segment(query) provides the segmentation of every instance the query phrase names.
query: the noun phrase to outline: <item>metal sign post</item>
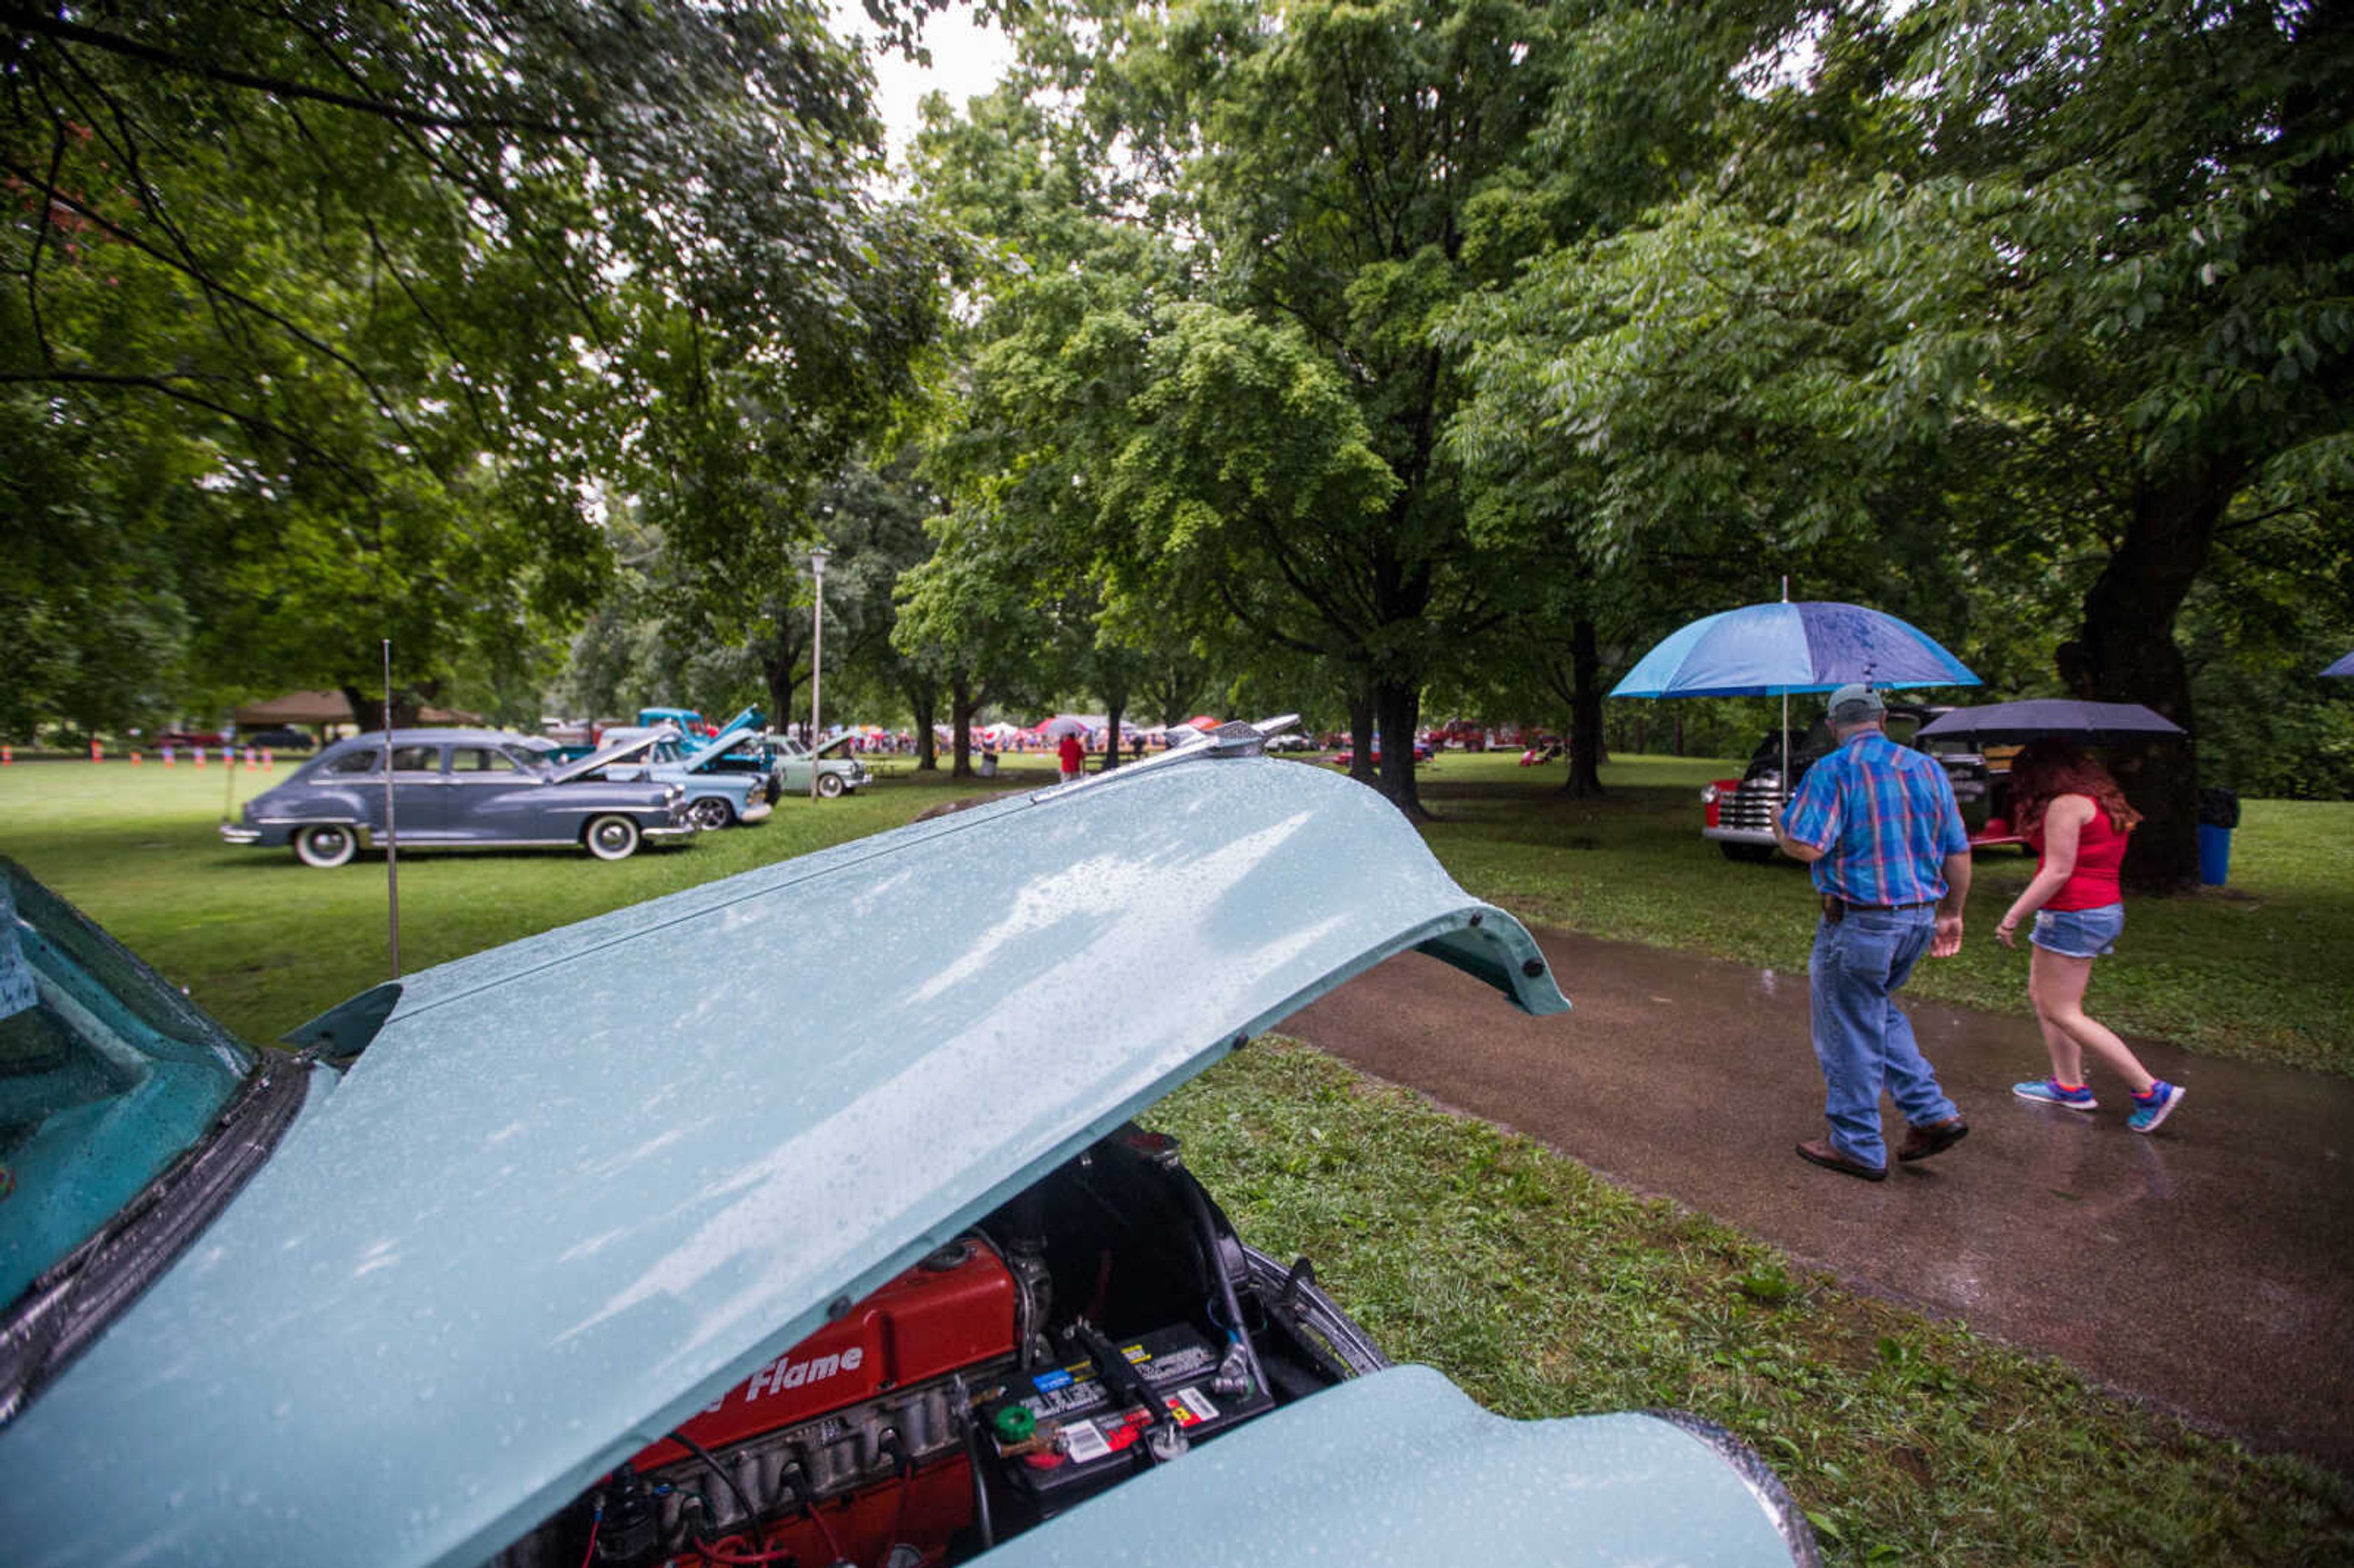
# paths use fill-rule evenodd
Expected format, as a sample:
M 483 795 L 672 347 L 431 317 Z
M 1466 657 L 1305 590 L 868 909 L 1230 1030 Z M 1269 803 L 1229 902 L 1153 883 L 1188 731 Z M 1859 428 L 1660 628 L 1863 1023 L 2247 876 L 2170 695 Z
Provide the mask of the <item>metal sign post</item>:
M 397 859 L 397 828 L 393 779 L 392 720 L 393 705 L 390 643 L 388 638 L 382 641 L 384 700 L 381 714 L 384 740 L 384 782 L 387 857 L 390 975 L 396 980 L 400 975 Z
M 810 798 L 813 804 L 819 800 L 820 761 L 819 758 L 820 683 L 822 673 L 822 599 L 823 573 L 830 553 L 819 546 L 809 553 L 815 583 L 813 597 L 812 685 L 811 716 L 808 739 L 811 765 Z

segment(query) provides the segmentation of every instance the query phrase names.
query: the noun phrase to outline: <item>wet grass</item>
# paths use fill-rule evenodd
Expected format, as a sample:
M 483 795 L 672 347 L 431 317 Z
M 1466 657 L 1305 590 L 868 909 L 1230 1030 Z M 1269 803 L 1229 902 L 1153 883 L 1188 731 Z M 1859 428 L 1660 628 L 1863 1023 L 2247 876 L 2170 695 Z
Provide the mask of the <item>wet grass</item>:
M 386 977 L 388 939 L 384 860 L 373 854 L 330 872 L 301 867 L 289 852 L 226 845 L 214 832 L 228 798 L 239 804 L 282 775 L 143 765 L 57 762 L 0 768 L 0 850 L 81 908 L 247 1038 L 267 1041 Z M 928 806 L 998 786 L 950 785 L 942 777 L 905 774 L 832 801 L 786 797 L 765 822 L 698 835 L 680 847 L 644 848 L 625 863 L 602 863 L 578 851 L 403 852 L 398 864 L 404 969 L 414 970 L 685 887 L 900 825 Z
M 1425 775 L 1426 841 L 1466 887 L 1532 921 L 1557 924 L 1599 937 L 1696 950 L 1760 967 L 1803 971 L 1816 916 L 1805 868 L 1784 858 L 1761 865 L 1730 863 L 1700 836 L 1699 787 L 1729 770 L 1723 761 L 1638 758 L 1605 768 L 1606 797 L 1576 801 L 1561 792 L 1562 767 L 1521 770 L 1510 757 L 1447 755 Z M 2354 985 L 2347 981 L 2354 945 L 2354 802 L 2249 801 L 2234 841 L 2230 885 L 2173 899 L 2131 898 L 2118 953 L 2098 965 L 2087 1001 L 2093 1013 L 2125 1032 L 2164 1038 L 2198 1051 L 2354 1075 Z M 1912 994 L 2028 1017 L 2026 955 L 1994 941 L 1993 926 L 2032 874 L 2032 859 L 2004 849 L 1978 857 L 1963 953 L 1950 961 L 1923 963 L 1908 988 Z
M 1631 1197 L 1543 1147 L 1369 1079 L 1310 1048 L 1266 1039 L 1155 1107 L 1150 1119 L 1185 1139 L 1188 1159 L 1251 1241 L 1277 1256 L 1312 1255 L 1323 1281 L 1394 1359 L 1437 1365 L 1490 1409 L 1522 1419 L 1666 1405 L 1691 1410 L 1735 1431 L 1773 1463 L 1813 1520 L 1831 1563 L 1938 1565 L 2309 1564 L 2354 1561 L 2354 1485 L 2290 1457 L 2260 1457 L 2090 1387 L 2066 1368 L 1840 1287 L 1772 1249 L 1670 1203 Z

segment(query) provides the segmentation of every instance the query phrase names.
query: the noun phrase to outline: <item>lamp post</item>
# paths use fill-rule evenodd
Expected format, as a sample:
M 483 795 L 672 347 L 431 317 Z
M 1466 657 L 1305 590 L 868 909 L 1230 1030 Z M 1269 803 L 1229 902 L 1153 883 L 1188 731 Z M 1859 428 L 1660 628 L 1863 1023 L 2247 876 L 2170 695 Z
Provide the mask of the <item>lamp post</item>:
M 809 746 L 811 753 L 810 798 L 813 804 L 819 798 L 819 760 L 817 756 L 820 708 L 820 684 L 822 671 L 822 607 L 823 573 L 830 554 L 822 547 L 811 548 L 809 556 L 814 580 L 812 616 L 812 688 Z

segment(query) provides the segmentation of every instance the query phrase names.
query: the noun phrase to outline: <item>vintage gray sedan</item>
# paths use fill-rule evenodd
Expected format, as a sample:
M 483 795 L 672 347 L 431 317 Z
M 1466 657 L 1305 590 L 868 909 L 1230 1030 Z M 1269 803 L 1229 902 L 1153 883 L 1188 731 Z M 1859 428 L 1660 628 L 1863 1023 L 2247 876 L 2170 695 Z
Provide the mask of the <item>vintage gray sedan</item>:
M 673 782 L 610 782 L 591 776 L 631 755 L 631 746 L 615 747 L 557 767 L 546 765 L 522 736 L 483 728 L 413 728 L 365 735 L 335 743 L 278 786 L 248 801 L 241 823 L 222 823 L 220 834 L 232 843 L 291 847 L 302 863 L 325 869 L 345 864 L 363 846 L 387 839 L 387 753 L 390 761 L 391 821 L 400 844 L 419 847 L 584 847 L 599 860 L 623 860 L 643 842 L 686 838 L 696 830 L 685 813 L 685 790 Z

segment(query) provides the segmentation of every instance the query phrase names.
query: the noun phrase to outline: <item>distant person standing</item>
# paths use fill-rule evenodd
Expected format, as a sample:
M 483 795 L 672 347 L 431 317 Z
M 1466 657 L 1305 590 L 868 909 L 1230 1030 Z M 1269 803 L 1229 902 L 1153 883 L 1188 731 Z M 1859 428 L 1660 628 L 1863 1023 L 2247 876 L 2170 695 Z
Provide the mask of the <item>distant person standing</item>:
M 2152 1132 L 2179 1105 L 2185 1090 L 2152 1076 L 2120 1038 L 2083 1011 L 2084 996 L 2095 959 L 2110 954 L 2125 923 L 2119 872 L 2131 832 L 2142 819 L 2102 765 L 2059 739 L 2032 740 L 2016 755 L 2009 776 L 2013 817 L 2039 855 L 2038 872 L 1998 925 L 1997 938 L 2012 948 L 2020 923 L 2031 917 L 2030 995 L 2053 1069 L 2050 1078 L 2014 1085 L 2017 1097 L 2088 1113 L 2098 1104 L 2082 1069 L 2086 1050 L 2127 1082 L 2134 1103 L 2126 1122 L 2134 1132 Z
M 1968 841 L 1950 781 L 1935 759 L 1897 745 L 1884 734 L 1885 705 L 1867 685 L 1850 684 L 1833 693 L 1826 717 L 1838 744 L 1808 769 L 1775 831 L 1784 852 L 1810 865 L 1822 906 L 1809 967 L 1813 1046 L 1826 1081 L 1829 1139 L 1800 1142 L 1798 1156 L 1823 1168 L 1878 1182 L 1889 1172 L 1879 1104 L 1884 1086 L 1910 1124 L 1896 1158 L 1908 1162 L 1936 1155 L 1967 1137 L 1967 1127 L 1921 1053 L 1910 1022 L 1892 999 L 1925 952 L 1942 959 L 1959 951 L 1971 866 Z
M 1065 784 L 1077 779 L 1083 776 L 1085 759 L 1084 748 L 1076 732 L 1066 732 L 1061 738 L 1058 749 L 1061 779 Z

